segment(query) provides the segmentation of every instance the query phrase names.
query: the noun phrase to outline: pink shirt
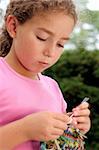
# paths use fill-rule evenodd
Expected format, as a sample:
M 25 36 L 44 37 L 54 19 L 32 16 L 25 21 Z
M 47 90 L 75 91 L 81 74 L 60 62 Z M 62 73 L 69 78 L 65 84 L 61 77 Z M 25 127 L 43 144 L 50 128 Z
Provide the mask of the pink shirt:
M 22 118 L 29 114 L 41 111 L 46 111 L 59 112 L 65 112 L 66 110 L 66 104 L 63 97 L 58 85 L 55 80 L 52 79 L 46 76 L 39 74 L 39 76 L 40 80 L 33 80 L 24 76 L 21 75 L 16 72 L 8 65 L 4 59 L 5 58 L 0 58 L 0 126 L 7 124 L 14 121 Z M 21 143 L 23 144 L 16 146 L 18 147 L 13 150 L 39 150 L 39 142 L 35 141 L 28 141 L 24 143 Z

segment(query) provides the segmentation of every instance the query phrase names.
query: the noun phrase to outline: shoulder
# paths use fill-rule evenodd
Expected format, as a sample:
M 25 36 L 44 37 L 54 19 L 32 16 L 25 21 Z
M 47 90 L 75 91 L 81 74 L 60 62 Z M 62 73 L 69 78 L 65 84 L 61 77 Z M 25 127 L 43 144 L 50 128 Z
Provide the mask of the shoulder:
M 62 94 L 61 91 L 61 90 L 57 81 L 54 79 L 50 77 L 45 75 L 41 75 L 42 80 L 44 83 L 47 89 L 47 87 L 50 87 L 51 90 L 57 94 Z
M 5 67 L 3 66 L 5 66 L 4 63 L 4 58 L 0 57 L 0 73 L 3 73 Z
M 7 71 L 6 67 L 3 62 L 3 58 L 1 56 L 0 59 L 0 87 L 4 86 L 8 79 L 8 77 L 7 74 L 8 76 L 6 69 Z
M 66 101 L 65 101 L 61 90 L 58 83 L 55 79 L 53 79 L 50 77 L 43 75 L 41 75 L 42 79 L 44 80 L 46 84 L 46 89 L 48 85 L 49 86 L 50 86 L 52 91 L 56 96 L 57 94 L 58 101 L 59 99 L 62 107 L 62 112 L 65 112 L 67 107 L 67 105 Z
M 2 59 L 0 56 L 0 80 L 2 80 L 2 77 L 4 73 L 2 72 L 4 72 Z
M 41 78 L 48 84 L 51 84 L 55 86 L 59 87 L 58 82 L 54 79 L 48 76 L 44 75 L 41 74 Z

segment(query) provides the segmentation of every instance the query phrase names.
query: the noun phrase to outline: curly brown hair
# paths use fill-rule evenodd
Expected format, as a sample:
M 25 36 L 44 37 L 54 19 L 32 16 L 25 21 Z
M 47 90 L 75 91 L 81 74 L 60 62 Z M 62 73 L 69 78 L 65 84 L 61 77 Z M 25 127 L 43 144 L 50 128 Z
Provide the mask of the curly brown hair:
M 76 11 L 75 6 L 72 1 L 73 0 L 11 0 L 7 8 L 5 18 L 4 18 L 6 23 L 6 21 L 8 16 L 11 15 L 15 16 L 18 21 L 20 24 L 24 24 L 27 20 L 31 19 L 31 18 L 39 13 L 46 12 L 44 13 L 51 11 L 63 11 L 66 15 L 70 15 L 74 20 L 75 24 L 77 20 L 77 15 Z M 13 40 L 10 36 L 8 32 L 7 31 L 5 24 L 2 28 L 2 31 L 0 35 L 0 56 L 4 57 L 9 53 Z

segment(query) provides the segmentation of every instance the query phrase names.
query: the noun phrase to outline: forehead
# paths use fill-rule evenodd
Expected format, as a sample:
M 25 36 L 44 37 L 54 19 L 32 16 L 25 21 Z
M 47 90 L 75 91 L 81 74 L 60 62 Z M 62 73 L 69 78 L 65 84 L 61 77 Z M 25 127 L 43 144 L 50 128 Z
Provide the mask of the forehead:
M 39 13 L 39 12 L 32 17 L 33 21 L 35 19 L 37 20 L 37 19 L 40 19 L 40 20 L 42 19 L 42 23 L 44 21 L 45 22 L 46 21 L 47 22 L 47 21 L 56 20 L 57 19 L 57 20 L 61 20 L 61 17 L 63 18 L 63 17 L 65 18 L 68 17 L 71 18 L 72 20 L 74 20 L 73 16 L 70 15 L 70 14 L 68 14 L 66 12 L 62 10 L 53 10 L 53 11 L 50 11 L 50 10 L 48 11 L 41 12 Z M 56 18 L 58 16 L 59 17 L 58 19 Z M 40 19 L 40 18 L 42 18 Z
M 58 31 L 63 32 L 67 32 L 67 33 L 71 31 L 73 29 L 74 25 L 74 19 L 70 16 L 69 16 L 62 12 L 57 12 L 59 13 L 55 12 L 50 12 L 52 13 L 48 12 L 50 13 L 42 13 L 32 17 L 31 21 L 30 19 L 29 21 L 32 27 L 37 27 L 35 28 L 43 27 L 47 28 L 53 32 L 57 31 L 60 32 Z

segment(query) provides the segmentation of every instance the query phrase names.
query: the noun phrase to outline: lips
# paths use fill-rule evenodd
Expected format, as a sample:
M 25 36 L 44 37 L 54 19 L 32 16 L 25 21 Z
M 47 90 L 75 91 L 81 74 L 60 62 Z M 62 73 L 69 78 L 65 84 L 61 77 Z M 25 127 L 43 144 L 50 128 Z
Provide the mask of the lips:
M 43 64 L 49 64 L 46 62 L 39 62 Z
M 40 62 L 42 61 L 38 62 L 42 65 L 47 66 L 50 64 L 46 62 Z

